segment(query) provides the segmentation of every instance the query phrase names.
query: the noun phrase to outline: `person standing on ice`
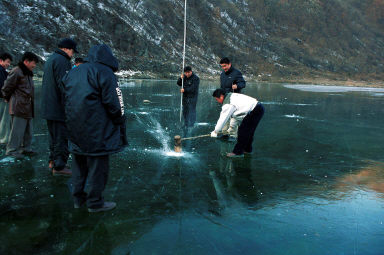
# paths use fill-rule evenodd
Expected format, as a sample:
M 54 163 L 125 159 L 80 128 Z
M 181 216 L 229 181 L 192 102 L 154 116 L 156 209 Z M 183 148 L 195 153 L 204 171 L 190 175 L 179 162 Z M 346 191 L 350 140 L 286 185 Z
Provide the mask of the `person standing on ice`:
M 90 49 L 85 63 L 73 69 L 62 78 L 62 86 L 64 94 L 65 117 L 69 135 L 69 149 L 73 156 L 72 176 L 74 207 L 79 208 L 86 204 L 89 212 L 97 212 L 111 210 L 117 205 L 113 202 L 105 202 L 102 195 L 107 182 L 109 171 L 109 155 L 122 151 L 127 144 L 125 129 L 125 119 L 123 98 L 114 72 L 118 71 L 118 62 L 108 45 L 103 44 L 94 46 Z M 85 191 L 85 183 L 88 182 L 89 190 Z
M 8 75 L 7 69 L 10 65 L 12 61 L 12 56 L 8 53 L 2 53 L 0 56 L 0 144 L 7 144 L 9 135 L 11 122 L 10 120 L 11 118 L 8 112 L 9 110 L 8 103 L 4 99 L 2 95 L 1 90 Z
M 65 38 L 60 41 L 58 45 L 58 49 L 49 57 L 44 66 L 44 72 L 42 84 L 41 113 L 43 119 L 46 119 L 47 123 L 49 138 L 49 148 L 50 152 L 49 157 L 49 167 L 52 171 L 52 175 L 71 176 L 71 170 L 67 168 L 67 161 L 69 156 L 68 147 L 67 129 L 65 125 L 65 116 L 64 111 L 63 96 L 59 86 L 62 78 L 71 68 L 71 64 L 70 60 L 77 51 L 77 45 L 75 41 L 69 38 Z
M 218 103 L 223 104 L 219 119 L 215 127 L 215 130 L 211 132 L 211 137 L 217 137 L 217 133 L 221 131 L 226 122 L 231 118 L 241 115 L 245 116 L 242 121 L 238 129 L 238 137 L 237 142 L 232 152 L 227 153 L 227 157 L 244 157 L 244 154 L 250 154 L 252 151 L 252 144 L 255 131 L 264 113 L 264 107 L 258 100 L 249 96 L 237 93 L 227 93 L 222 89 L 216 89 L 212 95 Z
M 222 89 L 225 90 L 225 93 L 241 93 L 241 90 L 245 88 L 246 84 L 241 72 L 233 67 L 231 61 L 226 56 L 220 60 L 220 65 L 223 71 L 220 76 L 220 84 Z M 234 141 L 237 139 L 237 131 L 239 124 L 244 116 L 236 116 L 238 117 L 231 118 L 231 120 L 224 125 L 222 132 L 224 137 L 228 137 L 229 140 Z
M 199 86 L 200 80 L 198 76 L 193 72 L 191 66 L 186 66 L 184 69 L 184 75 L 183 73 L 179 79 L 178 77 L 177 84 L 178 86 L 182 86 L 182 79 L 184 79 L 184 84 L 183 88 L 181 88 L 180 92 L 183 93 L 182 103 L 183 109 L 184 127 L 187 128 L 193 127 L 196 120 L 196 108 L 198 97 Z
M 33 70 L 40 59 L 33 52 L 25 52 L 23 55 L 21 60 L 15 68 L 11 70 L 2 88 L 2 93 L 5 100 L 9 102 L 9 113 L 11 116 L 11 128 L 6 150 L 6 154 L 17 158 L 23 158 L 23 154 L 32 156 L 36 153 L 31 149 L 33 132 L 32 120 L 34 117 L 34 93 Z

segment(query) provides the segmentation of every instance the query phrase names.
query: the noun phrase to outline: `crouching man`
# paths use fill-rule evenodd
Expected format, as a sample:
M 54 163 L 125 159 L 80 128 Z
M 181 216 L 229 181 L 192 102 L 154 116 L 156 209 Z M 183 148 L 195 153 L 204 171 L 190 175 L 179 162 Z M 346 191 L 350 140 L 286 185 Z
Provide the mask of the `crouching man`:
M 111 210 L 117 205 L 113 202 L 105 202 L 102 195 L 107 182 L 109 170 L 109 155 L 121 151 L 127 144 L 125 130 L 125 123 L 124 106 L 121 92 L 114 72 L 118 71 L 118 62 L 111 50 L 106 44 L 93 46 L 90 50 L 85 63 L 67 73 L 62 80 L 62 89 L 64 94 L 65 118 L 69 136 L 69 149 L 73 156 L 72 177 L 73 187 L 74 207 L 79 208 L 86 203 L 89 212 L 97 212 Z M 88 178 L 89 191 L 85 193 L 85 185 Z
M 232 152 L 227 153 L 227 157 L 242 157 L 246 154 L 250 154 L 252 151 L 252 144 L 255 131 L 264 113 L 264 106 L 254 98 L 242 94 L 234 93 L 230 93 L 226 94 L 225 90 L 221 89 L 217 89 L 212 93 L 218 103 L 223 104 L 219 119 L 215 127 L 215 130 L 211 132 L 211 137 L 217 137 L 217 133 L 221 131 L 224 126 L 230 118 L 235 118 L 239 116 L 245 115 L 238 129 L 238 137 L 237 142 Z

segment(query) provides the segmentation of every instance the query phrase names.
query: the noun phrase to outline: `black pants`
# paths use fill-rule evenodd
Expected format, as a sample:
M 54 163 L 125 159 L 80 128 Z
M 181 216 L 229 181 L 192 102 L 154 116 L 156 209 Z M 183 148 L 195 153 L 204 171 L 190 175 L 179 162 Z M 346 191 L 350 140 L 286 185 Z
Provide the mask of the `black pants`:
M 108 179 L 109 169 L 109 155 L 99 156 L 86 156 L 73 154 L 72 175 L 72 179 L 73 189 L 72 194 L 74 198 L 74 203 L 78 205 L 82 205 L 86 202 L 88 208 L 99 208 L 103 206 L 104 200 L 102 194 L 105 188 Z M 88 193 L 85 192 L 85 186 L 87 179 L 89 187 Z
M 196 110 L 197 98 L 193 98 L 183 97 L 183 108 L 184 126 L 187 127 L 193 127 L 196 120 Z
M 65 123 L 60 121 L 47 120 L 47 124 L 49 133 L 49 147 L 50 151 L 49 160 L 54 162 L 54 168 L 57 170 L 62 170 L 66 166 L 69 155 L 68 146 L 68 142 L 67 129 Z
M 238 129 L 238 137 L 237 142 L 232 152 L 239 155 L 244 153 L 244 151 L 248 152 L 252 152 L 252 144 L 255 131 L 260 121 L 264 114 L 264 108 L 262 104 L 258 103 L 254 109 L 249 113 L 246 116 L 241 123 Z

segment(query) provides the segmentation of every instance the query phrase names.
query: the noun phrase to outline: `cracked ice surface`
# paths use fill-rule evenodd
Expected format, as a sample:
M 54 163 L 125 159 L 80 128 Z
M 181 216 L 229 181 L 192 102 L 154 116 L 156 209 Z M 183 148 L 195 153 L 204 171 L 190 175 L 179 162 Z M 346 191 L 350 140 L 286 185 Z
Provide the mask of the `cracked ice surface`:
M 234 142 L 207 137 L 182 141 L 182 153 L 173 152 L 174 136 L 188 137 L 209 134 L 219 117 L 220 107 L 211 95 L 218 82 L 201 82 L 197 110 L 197 120 L 194 129 L 184 130 L 179 120 L 180 93 L 175 81 L 121 80 L 127 116 L 127 134 L 130 146 L 122 152 L 111 156 L 109 179 L 104 194 L 105 200 L 117 202 L 117 208 L 109 213 L 89 214 L 85 208 L 74 209 L 70 193 L 72 187 L 70 179 L 52 176 L 48 168 L 48 140 L 46 123 L 36 108 L 34 147 L 39 155 L 26 160 L 13 160 L 4 155 L 5 146 L 1 144 L 0 169 L 0 225 L 2 232 L 0 254 L 256 254 L 286 254 L 287 249 L 295 254 L 307 254 L 310 246 L 312 254 L 378 254 L 382 253 L 384 187 L 383 128 L 383 102 L 376 89 L 313 87 L 306 85 L 298 90 L 289 85 L 247 83 L 244 93 L 257 98 L 265 106 L 265 114 L 256 130 L 252 154 L 241 159 L 227 159 L 224 154 L 232 150 Z M 344 91 L 354 91 L 338 97 L 330 95 Z M 41 95 L 40 86 L 36 86 L 36 95 Z M 41 97 L 35 96 L 38 104 Z

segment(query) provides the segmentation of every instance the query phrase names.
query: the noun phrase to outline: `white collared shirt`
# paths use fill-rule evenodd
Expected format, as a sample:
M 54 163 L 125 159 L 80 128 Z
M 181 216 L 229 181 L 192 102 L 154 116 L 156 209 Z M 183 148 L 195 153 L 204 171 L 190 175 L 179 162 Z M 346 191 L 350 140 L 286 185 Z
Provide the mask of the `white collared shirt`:
M 223 104 L 219 119 L 215 127 L 215 131 L 216 133 L 220 132 L 228 120 L 233 117 L 245 116 L 255 108 L 258 102 L 257 99 L 251 97 L 243 94 L 235 93 L 228 93 L 223 103 Z

